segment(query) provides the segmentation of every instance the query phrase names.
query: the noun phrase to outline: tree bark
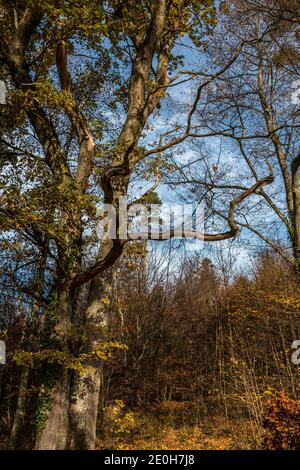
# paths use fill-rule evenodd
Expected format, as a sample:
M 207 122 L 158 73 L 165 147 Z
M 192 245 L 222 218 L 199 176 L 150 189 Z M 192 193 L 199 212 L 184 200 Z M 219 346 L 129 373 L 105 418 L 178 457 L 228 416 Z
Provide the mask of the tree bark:
M 27 389 L 29 376 L 29 368 L 24 367 L 21 373 L 19 385 L 19 392 L 16 411 L 15 413 L 10 439 L 10 445 L 11 449 L 16 449 L 20 430 L 24 421 L 26 406 Z
M 69 446 L 74 449 L 82 449 L 91 450 L 95 449 L 96 433 L 100 394 L 102 379 L 102 361 L 97 358 L 92 358 L 86 362 L 87 372 L 82 375 L 76 374 L 73 378 L 71 392 L 70 414 L 71 430 Z M 85 330 L 87 334 L 87 338 L 81 349 L 81 352 L 90 352 L 105 339 L 105 330 L 107 326 L 108 316 L 107 311 L 108 305 L 102 300 L 110 297 L 112 277 L 112 269 L 108 269 L 104 274 L 93 279 L 90 286 L 85 319 Z M 100 256 L 105 256 L 109 249 L 109 243 L 103 242 L 100 252 Z
M 46 363 L 37 409 L 37 433 L 35 449 L 40 450 L 63 450 L 67 448 L 69 425 L 70 380 L 70 371 L 67 367 L 55 364 L 50 364 Z M 50 330 L 46 339 L 46 347 L 62 351 L 68 354 L 69 350 L 68 337 L 69 335 L 73 298 L 67 286 L 60 288 L 53 311 L 48 312 L 49 317 L 46 321 L 46 327 Z
M 57 379 L 50 395 L 51 408 L 50 408 L 45 425 L 38 435 L 35 447 L 36 450 L 65 450 L 67 446 L 69 426 L 69 415 L 68 417 L 69 403 L 70 377 L 69 371 L 64 368 L 59 368 L 58 371 L 59 379 Z

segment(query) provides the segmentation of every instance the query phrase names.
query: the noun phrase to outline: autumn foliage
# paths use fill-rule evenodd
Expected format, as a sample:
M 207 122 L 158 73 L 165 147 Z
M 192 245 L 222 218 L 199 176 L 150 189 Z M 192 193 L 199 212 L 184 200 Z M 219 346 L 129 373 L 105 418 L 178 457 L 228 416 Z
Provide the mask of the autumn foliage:
M 267 430 L 267 434 L 263 442 L 263 448 L 270 450 L 300 450 L 300 400 L 295 400 L 288 398 L 282 391 L 271 405 L 264 419 L 263 425 Z

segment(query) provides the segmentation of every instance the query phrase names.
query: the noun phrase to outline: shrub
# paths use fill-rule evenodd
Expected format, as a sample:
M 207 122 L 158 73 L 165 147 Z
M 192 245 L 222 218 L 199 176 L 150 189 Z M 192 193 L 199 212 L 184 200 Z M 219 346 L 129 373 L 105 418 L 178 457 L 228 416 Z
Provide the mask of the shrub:
M 295 400 L 287 397 L 283 392 L 279 394 L 274 403 L 272 403 L 264 419 L 263 425 L 267 432 L 263 442 L 263 448 L 269 450 L 300 450 L 300 400 Z

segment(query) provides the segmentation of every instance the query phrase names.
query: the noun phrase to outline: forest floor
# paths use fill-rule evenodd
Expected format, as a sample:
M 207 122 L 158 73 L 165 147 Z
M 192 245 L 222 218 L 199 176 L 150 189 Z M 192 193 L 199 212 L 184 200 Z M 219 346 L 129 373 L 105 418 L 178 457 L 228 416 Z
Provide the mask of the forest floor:
M 134 412 L 126 413 L 121 417 L 116 414 L 113 418 L 105 419 L 105 434 L 98 434 L 97 449 L 140 450 L 230 450 L 243 449 L 247 450 L 260 448 L 260 441 L 259 430 L 250 419 L 231 419 L 220 416 L 208 416 L 200 418 L 198 425 L 190 422 L 190 409 L 185 416 L 183 412 L 161 410 L 161 407 L 153 407 L 146 411 L 136 410 Z

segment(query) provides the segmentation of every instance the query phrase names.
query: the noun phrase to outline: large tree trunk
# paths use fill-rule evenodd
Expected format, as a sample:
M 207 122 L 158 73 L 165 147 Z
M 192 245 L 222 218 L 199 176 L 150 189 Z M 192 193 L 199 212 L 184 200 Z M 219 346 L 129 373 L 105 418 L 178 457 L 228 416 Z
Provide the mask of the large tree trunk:
M 70 414 L 71 424 L 70 447 L 76 449 L 84 449 L 93 450 L 95 447 L 97 422 L 102 376 L 102 362 L 97 358 L 91 358 L 86 365 L 89 369 L 83 375 L 75 374 L 72 384 Z M 85 318 L 85 327 L 87 335 L 87 339 L 85 343 L 81 348 L 81 352 L 90 352 L 105 339 L 105 331 L 107 324 L 107 303 L 102 300 L 109 297 L 111 292 L 112 270 L 108 270 L 102 277 L 98 277 L 91 281 Z
M 36 442 L 35 449 L 40 450 L 63 450 L 67 448 L 69 425 L 69 401 L 70 379 L 70 375 L 68 370 L 64 368 L 60 368 L 56 371 L 59 378 L 55 380 L 55 384 L 49 396 L 49 403 L 50 407 L 47 413 L 47 418 L 44 426 L 38 434 Z M 43 397 L 47 400 L 48 397 Z
M 95 448 L 97 421 L 99 406 L 99 397 L 101 388 L 102 364 L 98 359 L 90 359 L 86 365 L 89 367 L 88 372 L 82 375 L 77 374 L 73 379 L 71 390 L 71 397 L 70 416 L 72 432 L 70 436 L 70 447 L 77 449 L 87 449 L 92 450 Z M 91 282 L 89 290 L 86 312 L 84 318 L 84 325 L 86 330 L 87 338 L 80 351 L 89 353 L 105 339 L 105 330 L 107 326 L 108 318 L 108 311 L 107 301 L 111 296 L 114 267 L 110 267 L 100 276 L 95 277 Z M 114 187 L 112 203 L 116 208 L 120 197 L 127 193 L 128 178 L 117 178 L 112 184 Z M 109 239 L 109 233 L 105 237 L 101 242 L 98 259 L 103 259 L 110 251 L 113 242 Z
M 39 450 L 63 450 L 67 448 L 69 428 L 70 379 L 71 374 L 69 369 L 63 366 L 55 364 L 46 364 L 39 397 L 38 401 L 36 418 L 37 422 L 37 434 L 35 448 Z M 67 354 L 69 353 L 68 334 L 69 336 L 73 299 L 70 290 L 66 287 L 62 287 L 58 293 L 55 301 L 53 311 L 51 307 L 47 313 L 49 317 L 46 321 L 46 330 L 48 345 L 46 342 L 46 348 L 63 351 Z

